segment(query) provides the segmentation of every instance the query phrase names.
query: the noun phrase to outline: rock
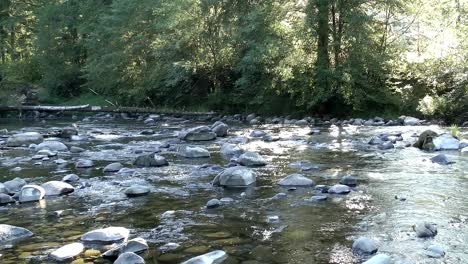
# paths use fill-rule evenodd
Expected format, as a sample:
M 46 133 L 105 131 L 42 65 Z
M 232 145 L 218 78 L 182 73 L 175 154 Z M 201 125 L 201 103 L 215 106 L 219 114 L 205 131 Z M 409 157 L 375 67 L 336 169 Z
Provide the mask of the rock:
M 182 131 L 179 134 L 179 138 L 184 140 L 191 141 L 205 141 L 212 140 L 216 138 L 216 133 L 212 132 L 210 128 L 206 126 L 199 126 L 197 127 Z
M 288 166 L 291 168 L 296 169 L 300 169 L 301 171 L 305 171 L 320 170 L 320 168 L 318 166 L 311 163 L 310 162 L 305 160 L 301 160 L 301 161 L 294 162 L 289 164 Z
M 253 152 L 246 152 L 241 155 L 240 155 L 238 159 L 238 163 L 244 166 L 264 166 L 267 164 L 263 157 L 258 154 L 259 153 Z
M 4 182 L 3 184 L 6 190 L 6 192 L 11 194 L 19 192 L 23 186 L 27 185 L 26 181 L 20 178 L 17 177 L 12 180 Z
M 34 234 L 33 233 L 27 229 L 20 227 L 4 224 L 0 224 L 0 243 L 11 241 L 25 238 L 30 237 Z
M 104 166 L 103 172 L 116 172 L 123 168 L 123 165 L 121 163 L 117 162 L 109 164 L 105 167 Z
M 211 127 L 211 130 L 219 137 L 223 137 L 227 136 L 229 128 L 228 125 L 220 121 L 216 121 Z
M 73 153 L 80 153 L 85 151 L 84 149 L 79 147 L 73 146 L 70 148 L 70 152 Z
M 38 144 L 42 142 L 44 137 L 40 134 L 36 132 L 25 132 L 27 133 L 22 133 L 13 135 L 8 138 L 6 144 L 9 147 L 18 147 L 24 145 L 34 144 Z
M 409 126 L 413 126 L 421 124 L 421 120 L 418 119 L 413 117 L 405 117 L 403 116 L 398 119 L 402 119 L 404 125 Z
M 167 160 L 162 156 L 155 154 L 144 154 L 146 155 L 141 155 L 137 157 L 133 163 L 135 166 L 142 167 L 156 167 L 167 166 L 168 164 Z
M 280 140 L 281 138 L 277 136 L 273 136 L 268 134 L 262 137 L 262 139 L 263 141 L 268 142 L 275 142 Z
M 385 254 L 377 254 L 362 264 L 390 264 L 391 262 L 391 257 Z
M 347 176 L 343 176 L 339 182 L 341 184 L 346 185 L 351 187 L 355 187 L 357 184 L 357 180 L 354 176 L 346 175 Z
M 256 173 L 252 170 L 248 168 L 240 166 L 228 168 L 224 170 L 224 171 L 217 175 L 213 181 L 213 185 L 232 187 L 241 187 L 250 185 L 256 181 Z
M 246 122 L 250 122 L 251 120 L 255 119 L 256 115 L 255 113 L 253 113 L 249 114 L 246 118 Z
M 72 127 L 64 127 L 60 132 L 58 136 L 61 138 L 64 138 L 69 139 L 73 136 L 78 135 L 78 132 L 76 128 Z
M 8 192 L 4 184 L 2 183 L 0 183 L 0 193 L 2 193 L 7 194 Z
M 314 196 L 313 196 L 308 199 L 306 199 L 306 201 L 311 202 L 317 202 L 324 201 L 328 199 L 328 197 L 324 195 L 316 195 Z
M 352 247 L 354 253 L 360 255 L 369 255 L 373 254 L 377 252 L 378 248 L 377 244 L 372 240 L 366 237 L 360 237 L 354 241 Z
M 267 219 L 267 223 L 273 224 L 281 222 L 280 221 L 279 216 L 273 215 L 275 216 L 268 216 Z
M 445 254 L 445 252 L 442 246 L 437 244 L 435 244 L 430 246 L 429 246 L 426 251 L 426 255 L 432 258 L 440 258 L 444 256 Z
M 54 152 L 48 149 L 43 149 L 39 151 L 38 150 L 37 155 L 41 155 L 49 157 L 57 156 L 57 152 Z
M 15 201 L 11 196 L 3 193 L 0 193 L 0 205 L 6 205 L 4 204 L 14 203 Z
M 219 264 L 223 262 L 227 257 L 227 255 L 224 251 L 220 250 L 216 250 L 190 259 L 182 263 L 183 264 Z
M 41 160 L 45 158 L 47 158 L 47 156 L 45 155 L 35 155 L 30 158 L 33 160 Z
M 369 140 L 368 144 L 373 145 L 380 145 L 384 143 L 384 141 L 379 137 L 372 137 L 370 141 Z
M 141 253 L 145 251 L 149 248 L 147 243 L 145 239 L 141 238 L 134 238 L 136 239 L 132 239 L 125 243 L 121 244 L 116 247 L 109 250 L 102 254 L 103 256 L 108 257 L 114 257 L 127 252 L 137 253 Z
M 219 207 L 222 204 L 220 200 L 216 199 L 212 199 L 208 201 L 206 205 L 207 208 L 210 209 Z
M 50 257 L 58 261 L 63 261 L 72 258 L 79 255 L 80 255 L 82 251 L 83 253 L 84 247 L 82 243 L 73 243 L 64 246 L 50 253 Z
M 60 152 L 68 151 L 68 147 L 60 141 L 48 140 L 37 145 L 35 149 L 37 151 L 45 150 L 56 151 L 62 151 Z
M 445 154 L 439 154 L 429 159 L 434 163 L 436 163 L 442 165 L 446 165 L 454 163 L 454 162 L 448 160 L 448 159 Z
M 41 186 L 35 185 L 26 185 L 21 188 L 21 190 L 19 194 L 19 200 L 21 203 L 28 202 L 33 202 L 38 201 L 43 199 L 45 195 L 45 191 Z
M 302 119 L 297 121 L 296 120 L 295 125 L 300 126 L 305 126 L 309 124 L 307 120 Z
M 124 193 L 129 197 L 133 197 L 142 196 L 146 195 L 150 193 L 150 188 L 145 186 L 139 185 L 133 185 L 135 186 L 131 186 L 126 189 L 125 189 Z
M 148 130 L 144 130 L 139 133 L 142 135 L 151 135 L 155 134 L 155 131 L 151 129 L 146 129 Z
M 80 179 L 78 175 L 74 174 L 67 174 L 69 175 L 65 175 L 62 179 L 63 182 L 75 182 L 79 180 Z
M 226 143 L 221 146 L 221 150 L 220 151 L 223 156 L 227 157 L 238 156 L 240 155 L 244 152 L 238 145 L 234 144 Z
M 92 160 L 86 159 L 82 159 L 78 160 L 75 164 L 75 168 L 89 168 L 94 166 L 94 164 Z
M 196 146 L 182 146 L 179 151 L 180 155 L 186 158 L 206 158 L 210 157 L 210 152 L 206 149 L 202 147 Z
M 267 134 L 266 132 L 259 130 L 254 130 L 250 133 L 250 137 L 258 138 L 263 137 Z
M 81 238 L 82 241 L 85 242 L 93 243 L 97 242 L 106 243 L 110 243 L 126 241 L 127 240 L 129 235 L 129 231 L 127 228 L 121 227 L 106 227 L 108 228 L 99 229 L 88 232 L 84 234 Z
M 389 141 L 385 142 L 377 147 L 380 149 L 383 150 L 393 149 L 394 147 L 393 143 Z
M 302 186 L 304 187 L 313 186 L 315 185 L 314 181 L 300 174 L 292 174 L 290 175 L 289 175 L 278 182 L 278 185 L 283 186 Z
M 423 150 L 430 151 L 434 149 L 433 140 L 433 139 L 437 137 L 437 133 L 433 131 L 429 130 L 427 130 L 420 134 L 420 135 L 418 139 L 413 145 L 415 147 Z
M 148 118 L 144 120 L 144 124 L 154 124 L 155 122 L 155 120 L 151 118 Z
M 468 153 L 468 147 L 465 147 L 460 150 L 462 154 L 463 153 Z
M 40 186 L 44 188 L 46 197 L 47 196 L 62 195 L 68 194 L 74 192 L 74 187 L 71 185 L 65 182 L 59 181 L 48 181 Z
M 459 149 L 460 141 L 449 134 L 443 134 L 433 139 L 434 149 L 437 150 L 457 150 Z
M 328 189 L 328 193 L 335 194 L 346 194 L 350 192 L 352 190 L 347 185 L 337 184 L 332 186 Z
M 433 237 L 437 235 L 437 227 L 433 224 L 426 222 L 425 222 L 417 225 L 416 225 L 415 229 L 416 235 L 417 237 L 424 238 Z
M 114 264 L 145 264 L 145 262 L 143 258 L 136 254 L 131 252 L 127 252 L 122 254 L 115 260 Z

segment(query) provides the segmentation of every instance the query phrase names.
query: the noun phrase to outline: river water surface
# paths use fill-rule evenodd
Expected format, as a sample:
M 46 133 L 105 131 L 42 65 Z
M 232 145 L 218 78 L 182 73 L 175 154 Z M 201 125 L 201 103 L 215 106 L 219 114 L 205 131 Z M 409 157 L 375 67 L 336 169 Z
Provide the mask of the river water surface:
M 353 256 L 351 249 L 353 239 L 364 235 L 379 242 L 379 253 L 386 253 L 396 261 L 411 263 L 468 263 L 468 156 L 456 151 L 443 151 L 455 163 L 447 166 L 435 165 L 428 160 L 436 154 L 405 146 L 417 139 L 411 135 L 430 129 L 440 133 L 450 129 L 436 126 L 367 127 L 345 126 L 320 127 L 321 135 L 307 135 L 309 128 L 296 126 L 270 125 L 256 127 L 281 138 L 275 142 L 265 142 L 259 139 L 251 139 L 240 147 L 246 150 L 257 151 L 269 161 L 267 166 L 255 169 L 257 176 L 256 185 L 245 189 L 225 189 L 209 184 L 216 174 L 208 175 L 198 168 L 204 164 L 227 165 L 229 161 L 222 158 L 219 152 L 221 143 L 234 137 L 248 137 L 254 127 L 231 124 L 230 137 L 199 143 L 210 150 L 212 158 L 191 160 L 179 157 L 175 152 L 163 152 L 171 166 L 159 168 L 133 168 L 132 161 L 140 151 L 148 152 L 156 150 L 161 142 L 171 140 L 175 132 L 185 127 L 193 127 L 201 123 L 170 120 L 154 126 L 145 125 L 139 121 L 78 122 L 80 134 L 90 136 L 87 141 L 63 141 L 69 146 L 78 146 L 87 150 L 79 154 L 60 153 L 58 157 L 70 161 L 63 165 L 56 165 L 53 158 L 38 165 L 30 158 L 36 153 L 27 149 L 0 150 L 0 183 L 18 177 L 37 184 L 52 180 L 59 180 L 66 174 L 75 173 L 81 177 L 81 182 L 71 195 L 49 198 L 39 203 L 18 204 L 0 207 L 0 223 L 24 227 L 32 231 L 35 236 L 11 245 L 0 245 L 0 263 L 54 263 L 46 255 L 62 245 L 79 241 L 81 235 L 94 229 L 110 226 L 122 226 L 131 230 L 131 237 L 144 237 L 151 247 L 144 256 L 147 263 L 179 263 L 189 258 L 217 249 L 225 250 L 230 257 L 223 263 L 265 264 L 270 263 L 360 263 L 364 260 Z M 356 175 L 359 183 L 349 195 L 330 195 L 327 201 L 316 203 L 303 201 L 316 193 L 315 188 L 297 188 L 294 192 L 278 186 L 276 181 L 299 170 L 290 168 L 289 163 L 305 159 L 320 167 L 320 171 L 302 172 L 319 184 L 335 184 L 344 175 Z M 70 126 L 73 120 L 57 120 L 40 123 L 12 120 L 0 120 L 0 129 L 7 128 L 10 133 L 25 131 L 48 132 L 54 127 Z M 391 150 L 380 150 L 366 143 L 375 134 L 401 132 L 404 140 Z M 436 223 L 439 233 L 433 240 L 416 238 L 412 226 L 422 221 Z M 144 197 L 128 198 L 122 193 L 124 188 L 136 183 L 149 186 L 153 192 Z M 116 173 L 104 174 L 102 168 L 115 160 L 136 171 L 129 174 Z M 425 247 L 435 243 L 443 246 L 447 255 L 441 259 L 431 259 L 424 254 Z M 215 209 L 206 209 L 205 205 L 208 199 L 230 197 L 234 202 Z M 96 161 L 92 169 L 74 169 L 74 161 L 79 158 L 88 158 Z M 109 260 L 83 255 L 77 263 L 113 263 Z M 153 128 L 158 134 L 145 136 L 140 135 L 141 130 Z M 287 198 L 278 200 L 270 198 L 281 192 L 287 193 Z M 271 223 L 267 222 L 268 216 L 279 216 L 279 222 Z M 65 210 L 61 217 L 56 216 L 55 211 Z M 467 130 L 461 129 L 462 136 L 468 137 Z M 178 247 L 174 250 L 169 243 L 178 243 Z M 172 145 L 177 146 L 184 144 L 173 140 Z M 11 171 L 15 167 L 22 167 L 20 172 Z

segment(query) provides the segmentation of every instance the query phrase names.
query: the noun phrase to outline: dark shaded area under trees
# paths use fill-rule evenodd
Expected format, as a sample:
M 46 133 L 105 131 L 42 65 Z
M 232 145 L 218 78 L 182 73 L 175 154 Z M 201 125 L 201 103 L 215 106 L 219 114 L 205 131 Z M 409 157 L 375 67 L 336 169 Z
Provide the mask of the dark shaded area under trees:
M 242 0 L 175 0 L 169 1 L 139 0 L 1 0 L 0 5 L 0 103 L 9 105 L 24 103 L 28 95 L 37 91 L 41 102 L 61 101 L 91 93 L 97 93 L 122 106 L 193 108 L 230 112 L 257 112 L 270 115 L 283 114 L 314 114 L 340 116 L 357 116 L 417 114 L 423 117 L 443 118 L 450 122 L 462 122 L 468 119 L 467 28 L 467 16 L 468 4 L 466 0 L 423 1 L 381 0 L 368 1 L 360 0 Z

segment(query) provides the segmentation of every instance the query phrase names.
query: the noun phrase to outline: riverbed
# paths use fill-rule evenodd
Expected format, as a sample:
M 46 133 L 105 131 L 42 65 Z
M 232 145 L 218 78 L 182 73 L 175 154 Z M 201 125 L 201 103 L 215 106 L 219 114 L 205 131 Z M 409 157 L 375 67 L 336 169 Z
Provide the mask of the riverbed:
M 380 253 L 385 253 L 395 260 L 410 263 L 468 263 L 468 155 L 457 151 L 440 151 L 455 163 L 443 166 L 429 160 L 438 153 L 425 152 L 408 145 L 418 139 L 414 135 L 430 129 L 438 133 L 449 132 L 450 128 L 435 126 L 342 126 L 330 125 L 316 126 L 317 132 L 311 135 L 309 126 L 269 124 L 252 126 L 241 123 L 229 123 L 229 135 L 214 140 L 188 143 L 176 140 L 177 132 L 185 128 L 214 123 L 167 118 L 149 126 L 138 120 L 94 120 L 79 121 L 67 119 L 39 121 L 0 120 L 0 129 L 8 129 L 7 134 L 30 131 L 43 133 L 75 123 L 83 138 L 79 140 L 62 140 L 68 147 L 75 146 L 85 149 L 82 153 L 61 152 L 55 157 L 39 162 L 30 158 L 36 153 L 28 148 L 1 149 L 0 164 L 0 183 L 20 176 L 29 183 L 39 184 L 52 180 L 61 180 L 64 175 L 74 173 L 80 177 L 80 182 L 75 184 L 75 191 L 69 195 L 47 198 L 37 203 L 14 204 L 0 207 L 0 223 L 23 227 L 32 231 L 35 236 L 13 243 L 0 246 L 0 263 L 53 263 L 46 255 L 65 244 L 80 241 L 80 236 L 90 230 L 111 226 L 121 226 L 131 230 L 131 237 L 143 237 L 151 248 L 143 255 L 147 263 L 179 263 L 192 257 L 218 249 L 224 250 L 230 256 L 223 263 L 265 264 L 270 263 L 361 263 L 366 259 L 353 254 L 351 247 L 354 239 L 364 235 L 378 242 Z M 253 168 L 257 174 L 257 183 L 246 188 L 224 188 L 211 185 L 219 167 L 202 165 L 210 164 L 224 167 L 230 162 L 219 153 L 222 143 L 235 139 L 240 142 L 239 146 L 244 150 L 258 152 L 268 161 L 266 166 Z M 352 175 L 358 179 L 358 185 L 347 195 L 327 195 L 328 200 L 319 202 L 306 201 L 318 191 L 314 188 L 290 188 L 277 186 L 277 182 L 289 174 L 298 172 L 289 164 L 302 160 L 308 161 L 320 169 L 300 172 L 319 185 L 334 185 L 345 175 Z M 159 151 L 169 162 L 169 167 L 139 168 L 131 164 L 140 153 L 149 153 Z M 374 135 L 400 133 L 404 140 L 396 143 L 394 149 L 382 150 L 367 143 Z M 177 154 L 177 149 L 186 144 L 203 146 L 210 151 L 211 158 L 187 159 Z M 417 238 L 412 226 L 423 221 L 429 221 L 438 227 L 438 235 L 431 239 Z M 122 191 L 133 184 L 149 186 L 152 193 L 143 197 L 128 198 Z M 424 251 L 430 244 L 442 244 L 446 254 L 442 259 L 429 258 Z M 102 168 L 112 162 L 121 162 L 131 173 L 103 173 Z M 271 142 L 249 136 L 252 130 L 263 130 L 279 139 Z M 228 198 L 234 200 L 215 209 L 207 209 L 205 205 L 211 199 Z M 81 157 L 95 161 L 92 168 L 76 169 L 73 163 Z M 83 263 L 113 263 L 107 258 L 82 256 Z M 277 193 L 287 193 L 285 199 L 272 199 Z M 468 130 L 460 127 L 460 135 L 468 139 Z M 142 135 L 141 131 L 153 129 L 156 134 Z M 170 144 L 171 148 L 160 149 L 162 143 Z M 55 159 L 63 159 L 68 163 L 56 164 Z

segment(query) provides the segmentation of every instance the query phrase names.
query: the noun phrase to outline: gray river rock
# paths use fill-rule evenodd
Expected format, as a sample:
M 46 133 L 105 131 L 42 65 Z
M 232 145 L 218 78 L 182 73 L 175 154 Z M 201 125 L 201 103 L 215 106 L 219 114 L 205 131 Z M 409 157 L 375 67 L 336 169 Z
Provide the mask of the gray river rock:
M 224 171 L 217 175 L 213 181 L 213 184 L 216 185 L 230 187 L 241 187 L 250 185 L 256 181 L 256 173 L 252 170 L 248 168 L 240 166 L 235 167 L 228 168 L 224 170 Z
M 73 258 L 79 255 L 83 252 L 85 246 L 81 243 L 71 243 L 53 251 L 50 255 L 51 258 L 58 261 L 62 261 Z
M 59 181 L 50 181 L 41 185 L 41 186 L 45 191 L 45 195 L 48 196 L 63 195 L 71 193 L 74 191 L 74 187 L 71 185 L 65 182 Z
M 306 187 L 313 186 L 315 185 L 314 181 L 308 178 L 303 175 L 299 174 L 291 174 L 282 179 L 278 182 L 278 185 L 285 186 L 297 186 Z
M 227 253 L 221 250 L 216 250 L 194 258 L 188 260 L 182 263 L 183 264 L 219 264 L 223 262 L 227 257 Z
M 114 263 L 115 264 L 143 264 L 145 263 L 144 259 L 140 256 L 134 253 L 130 252 L 128 252 L 121 254 L 116 260 Z
M 268 163 L 266 161 L 262 156 L 255 152 L 246 152 L 239 156 L 238 160 L 238 163 L 244 166 L 248 166 L 255 167 L 260 166 L 264 166 Z
M 24 132 L 26 133 L 21 133 L 13 135 L 7 139 L 6 145 L 10 147 L 16 147 L 24 145 L 34 144 L 38 144 L 42 142 L 43 141 L 43 137 L 40 133 L 36 132 Z
M 110 243 L 126 241 L 128 238 L 130 232 L 127 228 L 121 227 L 106 227 L 108 228 L 99 229 L 88 232 L 81 236 L 81 241 L 82 241 L 86 243 Z
M 36 185 L 26 185 L 21 188 L 20 194 L 19 192 L 19 200 L 21 203 L 30 202 L 35 202 L 44 199 L 45 193 L 45 191 L 43 187 Z
M 20 227 L 4 224 L 0 224 L 0 243 L 6 242 L 14 240 L 23 239 L 28 237 L 33 236 L 33 233 L 27 229 Z

